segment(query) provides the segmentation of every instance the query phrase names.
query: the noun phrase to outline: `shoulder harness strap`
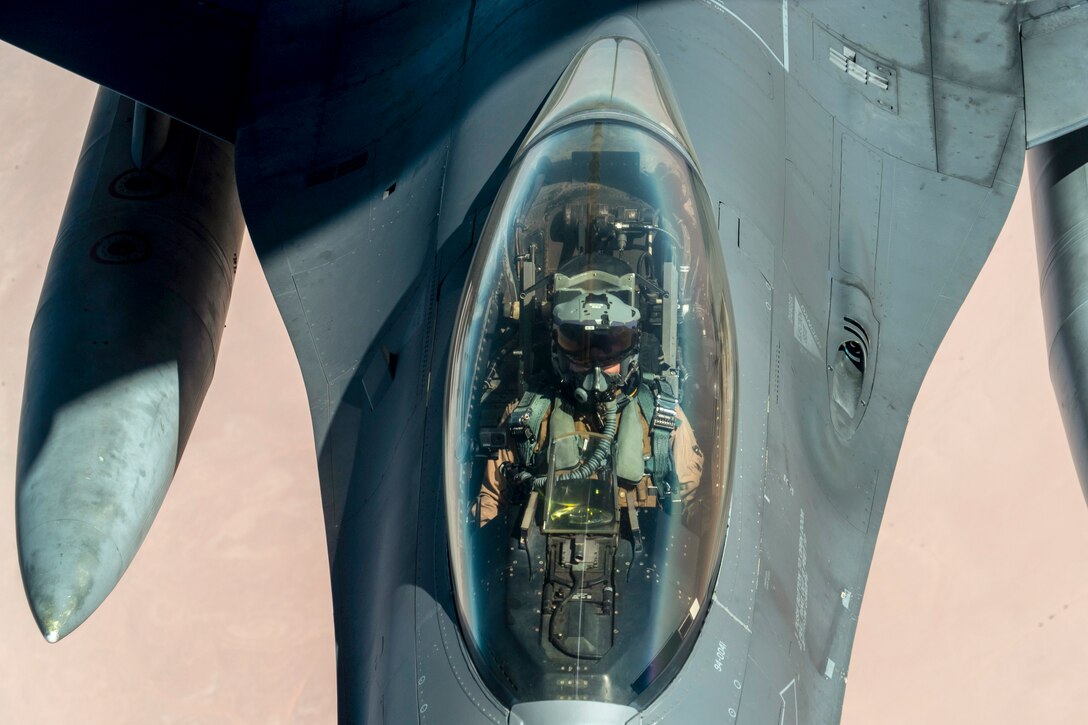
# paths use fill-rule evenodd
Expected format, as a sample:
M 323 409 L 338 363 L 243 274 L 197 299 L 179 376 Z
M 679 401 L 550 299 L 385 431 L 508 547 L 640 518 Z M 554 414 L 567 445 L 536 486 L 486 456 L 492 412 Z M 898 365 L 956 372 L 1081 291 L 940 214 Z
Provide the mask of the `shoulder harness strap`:
M 648 471 L 654 478 L 656 484 L 668 491 L 668 475 L 673 469 L 671 449 L 671 434 L 679 425 L 679 419 L 676 412 L 678 401 L 672 381 L 667 376 L 655 376 L 640 386 L 637 397 L 640 408 L 649 425 L 651 441 L 651 457 Z
M 507 429 L 516 444 L 519 461 L 524 468 L 531 468 L 535 463 L 539 435 L 542 423 L 551 405 L 551 399 L 532 391 L 526 391 L 507 420 Z

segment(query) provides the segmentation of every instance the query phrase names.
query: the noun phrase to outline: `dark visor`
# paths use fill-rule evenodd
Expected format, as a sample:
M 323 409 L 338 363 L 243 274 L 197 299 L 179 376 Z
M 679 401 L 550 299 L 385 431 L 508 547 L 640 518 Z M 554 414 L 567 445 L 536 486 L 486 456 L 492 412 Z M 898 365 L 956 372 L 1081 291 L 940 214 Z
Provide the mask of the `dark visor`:
M 638 339 L 638 327 L 616 326 L 596 329 L 574 324 L 563 324 L 556 328 L 557 341 L 561 349 L 573 360 L 584 363 L 610 363 L 618 361 L 633 349 Z

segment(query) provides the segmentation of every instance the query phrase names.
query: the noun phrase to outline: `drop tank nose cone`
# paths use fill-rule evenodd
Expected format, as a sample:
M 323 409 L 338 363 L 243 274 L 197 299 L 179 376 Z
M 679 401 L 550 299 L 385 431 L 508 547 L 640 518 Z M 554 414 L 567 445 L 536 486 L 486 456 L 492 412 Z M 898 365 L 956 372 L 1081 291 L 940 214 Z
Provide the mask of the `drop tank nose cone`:
M 44 523 L 29 531 L 19 530 L 20 563 L 25 591 L 36 622 L 46 640 L 52 643 L 60 640 L 79 626 L 95 611 L 119 580 L 126 567 L 115 545 L 96 528 L 79 520 L 61 519 Z
M 28 373 L 28 391 L 21 427 L 19 465 L 16 477 L 16 516 L 21 569 L 28 600 L 45 637 L 60 639 L 88 617 L 116 585 L 144 539 L 169 487 L 177 460 L 180 386 L 174 362 L 130 373 L 67 402 L 56 401 L 65 381 L 76 377 L 44 376 L 33 367 Z

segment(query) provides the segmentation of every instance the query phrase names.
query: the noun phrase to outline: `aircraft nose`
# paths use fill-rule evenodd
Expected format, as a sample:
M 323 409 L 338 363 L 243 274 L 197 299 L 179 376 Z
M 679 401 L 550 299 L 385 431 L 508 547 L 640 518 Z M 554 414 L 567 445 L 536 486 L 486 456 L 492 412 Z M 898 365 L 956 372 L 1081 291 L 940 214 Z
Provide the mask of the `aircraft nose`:
M 92 525 L 73 519 L 60 519 L 46 522 L 28 532 L 19 532 L 20 561 L 27 598 L 38 626 L 47 642 L 57 642 L 77 627 L 93 613 L 109 593 L 123 572 L 124 564 L 116 545 Z

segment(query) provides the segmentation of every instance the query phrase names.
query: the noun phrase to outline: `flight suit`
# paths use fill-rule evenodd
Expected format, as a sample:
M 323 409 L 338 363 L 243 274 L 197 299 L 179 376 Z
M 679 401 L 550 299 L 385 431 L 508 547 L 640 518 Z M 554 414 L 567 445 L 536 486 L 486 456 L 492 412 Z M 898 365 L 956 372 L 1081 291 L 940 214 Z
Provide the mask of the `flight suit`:
M 670 435 L 673 470 L 682 500 L 686 502 L 692 497 L 700 483 L 703 467 L 703 455 L 696 441 L 693 429 L 682 409 L 676 407 L 678 425 Z M 481 489 L 473 511 L 482 527 L 510 503 L 506 495 L 507 480 L 501 469 L 504 464 L 517 462 L 517 453 L 513 447 L 497 450 L 497 458 L 487 460 Z M 635 495 L 638 507 L 653 507 L 657 505 L 657 497 L 651 492 L 652 478 L 647 472 L 634 487 L 620 485 L 618 506 L 621 510 L 627 505 L 626 498 L 629 491 Z M 643 460 L 651 457 L 650 426 L 634 401 L 627 403 L 638 416 L 643 432 Z M 599 432 L 595 414 L 575 414 L 574 425 L 577 432 Z M 535 449 L 539 454 L 548 444 L 548 431 L 551 408 L 541 421 Z M 504 424 L 517 405 L 517 401 L 507 406 L 502 418 Z

